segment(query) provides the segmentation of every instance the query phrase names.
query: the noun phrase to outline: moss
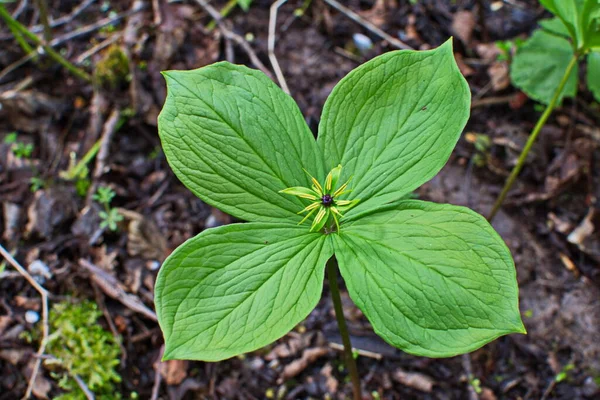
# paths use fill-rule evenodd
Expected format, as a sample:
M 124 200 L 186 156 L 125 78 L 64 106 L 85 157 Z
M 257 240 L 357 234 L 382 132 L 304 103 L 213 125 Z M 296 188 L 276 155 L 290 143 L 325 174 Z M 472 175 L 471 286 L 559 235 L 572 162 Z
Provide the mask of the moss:
M 120 88 L 119 87 L 129 80 L 129 61 L 125 52 L 117 45 L 111 45 L 106 51 L 103 58 L 98 62 L 96 64 L 94 74 L 99 85 L 109 87 L 112 89 Z
M 73 400 L 86 399 L 85 395 L 73 377 L 78 376 L 98 398 L 109 400 L 122 398 L 115 389 L 115 384 L 120 382 L 121 378 L 116 369 L 120 362 L 120 344 L 111 333 L 102 328 L 97 321 L 102 315 L 94 302 L 86 301 L 76 304 L 66 301 L 54 305 L 51 311 L 49 320 L 51 332 L 47 347 L 47 352 L 56 358 L 45 361 L 47 367 L 56 371 L 50 374 L 57 379 L 59 386 L 67 392 L 55 398 L 62 400 Z

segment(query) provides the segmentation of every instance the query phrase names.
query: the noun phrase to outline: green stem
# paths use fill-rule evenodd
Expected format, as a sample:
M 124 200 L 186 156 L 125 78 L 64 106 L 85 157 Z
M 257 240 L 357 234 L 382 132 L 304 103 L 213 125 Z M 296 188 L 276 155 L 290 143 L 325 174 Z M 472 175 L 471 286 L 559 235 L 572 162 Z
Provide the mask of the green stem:
M 492 221 L 499 210 L 508 193 L 522 169 L 526 159 L 542 128 L 553 111 L 564 88 L 573 69 L 577 64 L 579 56 L 576 52 L 571 60 L 559 85 L 554 94 L 552 99 L 539 119 L 529 137 L 527 142 L 520 155 L 517 162 L 505 184 L 500 195 L 497 199 L 488 218 L 488 221 Z
M 224 18 L 228 16 L 229 14 L 235 7 L 238 3 L 238 0 L 229 0 L 229 1 L 223 8 L 220 12 L 221 17 Z M 216 27 L 216 21 L 214 20 L 207 25 L 207 31 L 210 32 Z
M 89 82 L 92 82 L 92 77 L 88 74 L 75 66 L 62 56 L 50 46 L 46 44 L 36 35 L 31 32 L 24 26 L 14 19 L 2 5 L 0 5 L 0 17 L 4 19 L 7 24 L 12 27 L 18 32 L 38 46 L 41 46 L 45 52 L 47 54 L 53 59 L 64 67 L 74 75 Z
M 362 400 L 360 381 L 357 366 L 353 354 L 349 333 L 344 316 L 340 293 L 337 281 L 337 263 L 332 259 L 327 264 L 327 273 L 330 291 L 333 303 L 337 322 L 344 348 L 345 363 L 350 375 L 353 386 L 353 396 L 354 400 Z
M 9 28 L 15 39 L 20 46 L 26 54 L 31 54 L 34 50 L 24 38 L 23 36 L 15 26 L 11 23 L 7 21 L 6 21 Z
M 52 37 L 48 14 L 48 6 L 46 0 L 36 0 L 35 3 L 39 10 L 40 19 L 43 27 L 43 33 L 44 39 L 48 44 Z

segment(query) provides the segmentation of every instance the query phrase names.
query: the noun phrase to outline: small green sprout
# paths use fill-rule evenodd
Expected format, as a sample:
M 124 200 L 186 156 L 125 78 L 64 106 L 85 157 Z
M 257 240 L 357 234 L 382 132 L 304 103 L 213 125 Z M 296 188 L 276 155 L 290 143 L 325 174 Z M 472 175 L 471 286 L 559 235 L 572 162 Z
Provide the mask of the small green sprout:
M 33 194 L 34 193 L 43 188 L 44 188 L 46 184 L 44 180 L 38 177 L 32 177 L 30 180 L 30 190 Z
M 5 144 L 11 144 L 16 142 L 17 138 L 17 133 L 15 132 L 11 132 L 5 136 L 4 141 Z
M 565 381 L 568 377 L 568 373 L 573 370 L 575 369 L 575 365 L 572 363 L 568 363 L 570 364 L 565 365 L 562 369 L 555 377 L 555 382 L 558 383 Z
M 15 157 L 19 158 L 23 158 L 27 159 L 31 157 L 34 149 L 34 145 L 30 143 L 26 143 L 17 141 L 17 132 L 11 132 L 5 136 L 4 141 L 5 144 L 12 144 L 11 150 Z
M 468 381 L 470 385 L 477 394 L 481 394 L 482 392 L 480 379 L 476 378 L 472 378 Z
M 99 203 L 104 206 L 104 210 L 99 212 L 99 215 L 102 220 L 100 224 L 100 228 L 107 228 L 112 231 L 117 231 L 117 223 L 123 220 L 123 216 L 119 213 L 117 209 L 111 207 L 110 204 L 115 196 L 115 192 L 109 187 L 105 186 L 102 186 L 97 189 L 97 192 L 93 195 L 93 199 Z

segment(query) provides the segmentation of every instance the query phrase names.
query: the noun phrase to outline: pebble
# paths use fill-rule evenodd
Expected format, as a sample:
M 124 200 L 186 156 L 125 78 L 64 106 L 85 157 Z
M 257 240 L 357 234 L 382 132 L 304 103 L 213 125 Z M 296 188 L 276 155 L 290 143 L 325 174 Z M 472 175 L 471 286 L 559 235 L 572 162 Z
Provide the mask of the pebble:
M 39 313 L 36 313 L 38 312 L 32 310 L 28 310 L 25 314 L 25 318 L 26 322 L 30 324 L 34 324 L 38 322 L 40 319 Z
M 360 52 L 364 54 L 373 48 L 373 43 L 371 39 L 367 36 L 361 33 L 356 33 L 352 36 L 355 45 Z

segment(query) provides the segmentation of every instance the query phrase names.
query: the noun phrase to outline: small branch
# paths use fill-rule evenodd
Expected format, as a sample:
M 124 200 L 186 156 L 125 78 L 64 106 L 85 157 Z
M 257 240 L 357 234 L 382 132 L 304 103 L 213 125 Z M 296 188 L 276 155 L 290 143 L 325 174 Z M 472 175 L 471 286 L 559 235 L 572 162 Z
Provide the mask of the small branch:
M 219 13 L 220 13 L 221 18 L 223 18 L 227 17 L 232 10 L 237 6 L 238 2 L 238 0 L 229 0 L 227 4 L 223 7 Z M 206 28 L 208 32 L 210 32 L 215 29 L 216 24 L 216 20 L 213 20 L 208 24 Z
M 48 308 L 48 291 L 36 281 L 28 272 L 25 268 L 21 266 L 7 250 L 0 244 L 0 253 L 28 282 L 41 296 L 42 304 L 42 337 L 39 348 L 36 354 L 36 360 L 31 374 L 26 392 L 22 399 L 27 399 L 31 396 L 33 389 L 41 364 L 46 347 L 49 335 Z
M 411 50 L 414 49 L 403 42 L 391 36 L 368 21 L 348 8 L 344 6 L 335 0 L 322 0 L 348 17 L 365 28 L 387 41 L 393 46 L 400 49 L 406 49 Z
M 0 5 L 0 16 L 5 20 L 8 25 L 10 25 L 25 37 L 41 48 L 52 58 L 76 76 L 91 83 L 92 79 L 91 76 L 71 63 L 63 57 L 50 46 L 46 44 L 36 35 L 32 33 L 23 25 L 14 19 L 12 17 L 2 5 Z
M 479 397 L 472 384 L 471 383 L 474 376 L 472 370 L 472 365 L 470 355 L 468 352 L 467 354 L 463 354 L 461 358 L 463 367 L 467 376 L 468 382 L 468 386 L 469 400 L 479 400 Z
M 487 219 L 491 223 L 499 210 L 508 193 L 522 169 L 529 153 L 539 134 L 555 107 L 573 69 L 577 64 L 579 56 L 578 54 L 574 54 L 565 72 L 563 77 L 550 102 L 536 124 L 523 149 L 518 159 L 517 163 L 513 169 L 503 188 L 501 193 L 493 206 L 492 210 Z
M 154 15 L 153 22 L 155 26 L 159 26 L 162 22 L 162 14 L 160 4 L 160 0 L 152 0 L 152 7 Z
M 287 2 L 287 0 L 278 0 L 273 3 L 270 9 L 269 29 L 268 38 L 268 55 L 275 73 L 278 81 L 282 89 L 286 94 L 291 95 L 290 91 L 275 54 L 276 24 L 278 10 L 281 6 Z
M 260 60 L 249 44 L 244 38 L 228 29 L 223 22 L 222 18 L 218 11 L 213 7 L 209 3 L 207 0 L 195 0 L 216 22 L 220 31 L 225 37 L 230 39 L 239 45 L 247 54 L 253 64 L 270 78 L 273 78 L 272 74 Z
M 356 362 L 354 358 L 349 334 L 343 312 L 343 310 L 337 279 L 337 272 L 336 261 L 332 260 L 327 261 L 327 276 L 331 295 L 334 307 L 336 318 L 344 347 L 345 365 L 349 372 L 353 387 L 353 396 L 354 400 L 362 400 L 360 379 L 358 373 Z
M 73 378 L 84 393 L 85 397 L 86 396 L 87 400 L 95 400 L 95 396 L 93 392 L 89 389 L 85 382 L 84 382 L 80 376 L 75 374 L 76 375 L 72 375 Z

